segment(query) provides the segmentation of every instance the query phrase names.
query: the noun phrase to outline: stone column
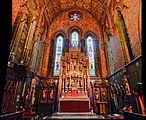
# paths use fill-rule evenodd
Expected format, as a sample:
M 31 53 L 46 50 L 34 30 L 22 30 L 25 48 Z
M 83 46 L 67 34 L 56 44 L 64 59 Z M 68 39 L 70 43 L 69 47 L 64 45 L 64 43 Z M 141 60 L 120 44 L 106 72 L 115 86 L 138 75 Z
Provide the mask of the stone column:
M 20 19 L 19 26 L 16 34 L 14 38 L 13 36 L 13 41 L 14 41 L 12 46 L 11 49 L 9 60 L 10 61 L 15 62 L 15 56 L 17 52 L 18 47 L 22 32 L 26 21 L 27 21 L 27 17 L 26 14 L 23 14 Z
M 36 22 L 37 19 L 35 18 L 37 18 L 35 14 L 33 17 L 32 15 L 31 22 L 27 36 L 24 49 L 22 55 L 21 61 L 25 61 L 28 62 L 29 61 L 28 59 L 29 51 L 30 53 L 31 44 L 33 37 L 36 25 L 37 21 Z
M 37 26 L 35 30 L 34 41 L 33 39 L 34 43 L 37 41 L 41 31 L 40 29 L 42 25 L 43 19 L 43 15 L 45 8 L 46 7 L 42 7 L 40 11 L 40 13 L 38 21 Z
M 47 76 L 48 68 L 49 57 L 50 51 L 50 41 L 48 37 L 48 35 L 46 39 L 46 44 L 45 44 L 43 57 L 42 61 L 41 72 L 41 76 L 45 76 L 43 77 Z
M 38 19 L 38 20 L 35 31 L 34 34 L 35 32 L 33 40 L 31 44 L 32 48 L 31 46 L 31 50 L 30 57 L 31 55 L 30 65 L 28 66 L 32 67 L 32 61 L 34 57 L 34 51 L 36 44 L 36 42 L 40 36 L 42 23 L 43 21 L 43 15 L 45 8 L 46 7 L 42 7 L 40 11 L 40 13 Z
M 41 38 L 42 38 L 40 43 L 41 45 L 39 46 L 41 47 L 40 50 L 39 60 L 40 58 L 39 63 L 36 70 L 39 75 L 41 74 L 41 72 L 43 61 L 43 57 L 46 43 L 47 37 L 47 29 L 48 31 L 47 26 L 46 24 L 46 28 L 45 26 L 44 31 Z M 49 58 L 48 57 L 48 59 L 49 59 Z
M 105 77 L 107 76 L 107 68 L 106 63 L 107 65 L 106 60 L 105 53 L 104 40 L 103 34 L 101 28 L 100 29 L 100 35 L 102 36 L 99 36 L 100 41 L 99 42 L 100 53 L 101 63 L 101 70 L 102 68 L 101 72 L 102 70 L 102 75 L 100 76 Z

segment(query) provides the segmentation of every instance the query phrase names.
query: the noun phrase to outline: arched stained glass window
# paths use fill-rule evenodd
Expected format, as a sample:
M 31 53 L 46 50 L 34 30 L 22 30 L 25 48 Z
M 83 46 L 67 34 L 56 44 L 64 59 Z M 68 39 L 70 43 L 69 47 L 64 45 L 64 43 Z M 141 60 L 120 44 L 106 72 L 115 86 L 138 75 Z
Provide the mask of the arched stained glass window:
M 80 48 L 79 47 L 79 33 L 78 32 L 74 30 L 71 34 L 71 48 L 76 49 Z
M 95 62 L 94 49 L 94 42 L 93 44 L 94 40 L 93 42 L 93 37 L 89 35 L 86 39 L 86 44 L 87 54 L 89 58 L 89 64 L 90 74 L 91 76 L 95 76 Z
M 56 76 L 59 76 L 60 72 L 60 63 L 63 49 L 63 40 L 64 40 L 63 36 L 59 35 L 56 40 L 56 44 L 55 55 L 55 61 L 54 70 L 54 74 L 52 75 Z

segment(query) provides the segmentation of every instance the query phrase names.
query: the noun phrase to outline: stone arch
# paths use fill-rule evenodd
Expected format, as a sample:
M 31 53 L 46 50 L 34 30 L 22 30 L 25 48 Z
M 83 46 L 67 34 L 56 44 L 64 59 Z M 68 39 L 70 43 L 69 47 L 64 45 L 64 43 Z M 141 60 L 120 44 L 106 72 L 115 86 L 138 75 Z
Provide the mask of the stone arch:
M 52 33 L 52 37 L 51 35 L 50 38 L 51 40 L 55 40 L 58 35 L 61 35 L 65 38 L 63 39 L 67 39 L 67 37 L 65 31 L 62 30 L 58 30 L 60 31 L 56 31 L 53 35 Z
M 83 31 L 81 27 L 79 26 L 73 26 L 69 28 L 68 29 L 68 39 L 70 39 L 70 35 L 72 31 L 77 30 L 79 32 L 79 36 L 81 40 Z

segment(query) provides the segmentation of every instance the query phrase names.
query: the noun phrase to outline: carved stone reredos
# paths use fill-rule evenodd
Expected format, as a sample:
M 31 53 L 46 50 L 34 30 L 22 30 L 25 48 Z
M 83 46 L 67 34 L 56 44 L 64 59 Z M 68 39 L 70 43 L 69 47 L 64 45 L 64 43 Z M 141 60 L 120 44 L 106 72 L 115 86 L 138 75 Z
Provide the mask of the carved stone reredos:
M 89 65 L 89 60 L 87 56 L 79 50 L 71 50 L 70 48 L 69 52 L 65 53 L 65 54 L 61 59 L 61 63 L 60 68 L 61 68 L 60 72 L 59 81 L 59 85 L 58 92 L 61 97 L 61 93 L 66 96 L 69 96 L 72 90 L 75 89 L 79 92 L 77 93 L 81 95 L 79 96 L 87 96 L 87 92 L 90 93 L 90 86 L 89 88 L 90 82 Z

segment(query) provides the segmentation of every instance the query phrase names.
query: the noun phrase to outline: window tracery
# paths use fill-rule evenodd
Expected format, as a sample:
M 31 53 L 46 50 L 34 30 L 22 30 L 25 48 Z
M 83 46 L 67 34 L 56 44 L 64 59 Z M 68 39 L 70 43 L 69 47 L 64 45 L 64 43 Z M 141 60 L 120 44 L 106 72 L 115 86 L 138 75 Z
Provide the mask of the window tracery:
M 71 48 L 76 49 L 79 47 L 79 33 L 77 31 L 73 31 L 71 34 Z
M 86 39 L 86 47 L 87 55 L 89 58 L 89 64 L 90 74 L 91 76 L 95 76 L 95 62 L 94 49 L 94 45 L 93 41 L 94 43 L 93 38 L 90 34 Z
M 57 37 L 56 42 L 56 46 L 55 55 L 55 59 L 54 72 L 54 76 L 59 76 L 60 70 L 60 63 L 63 49 L 63 39 L 64 41 L 63 35 L 62 37 L 61 35 Z

